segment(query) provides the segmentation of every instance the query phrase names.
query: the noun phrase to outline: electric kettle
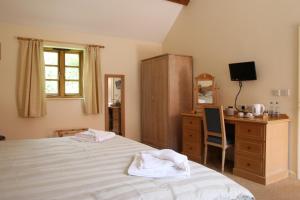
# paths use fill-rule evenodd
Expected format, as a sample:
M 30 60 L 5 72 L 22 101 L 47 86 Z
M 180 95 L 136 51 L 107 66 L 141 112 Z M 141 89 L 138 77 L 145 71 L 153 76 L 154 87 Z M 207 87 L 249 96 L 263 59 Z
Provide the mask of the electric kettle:
M 265 110 L 265 106 L 262 104 L 253 104 L 252 107 L 252 112 L 254 116 L 257 116 L 262 115 Z

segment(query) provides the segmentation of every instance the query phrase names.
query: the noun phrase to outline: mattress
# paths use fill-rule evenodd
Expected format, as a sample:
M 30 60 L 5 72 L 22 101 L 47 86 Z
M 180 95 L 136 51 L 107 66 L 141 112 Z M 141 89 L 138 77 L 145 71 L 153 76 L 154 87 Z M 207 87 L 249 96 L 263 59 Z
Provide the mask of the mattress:
M 0 200 L 104 200 L 110 199 L 131 200 L 166 200 L 170 199 L 185 200 L 243 200 L 254 199 L 252 194 L 246 189 L 228 178 L 217 172 L 197 163 L 190 161 L 191 171 L 191 176 L 187 178 L 165 178 L 159 179 L 130 176 L 127 174 L 127 170 L 135 154 L 143 150 L 153 149 L 146 145 L 116 135 L 113 139 L 100 143 L 89 143 L 76 141 L 73 137 L 53 138 L 44 139 L 11 141 L 0 142 Z

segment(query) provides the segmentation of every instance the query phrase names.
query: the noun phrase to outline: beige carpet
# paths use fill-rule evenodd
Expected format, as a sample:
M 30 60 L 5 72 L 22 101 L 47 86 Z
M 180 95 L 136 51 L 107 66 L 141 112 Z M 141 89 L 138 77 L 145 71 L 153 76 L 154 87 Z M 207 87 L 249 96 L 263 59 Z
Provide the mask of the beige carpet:
M 249 190 L 255 196 L 256 200 L 300 200 L 300 181 L 295 178 L 291 177 L 276 183 L 271 184 L 267 186 L 255 183 L 246 179 L 235 176 L 232 173 L 233 163 L 226 161 L 225 173 L 224 174 L 230 178 L 234 180 Z M 208 167 L 209 167 L 215 170 L 219 171 L 221 166 L 219 162 L 213 159 L 208 163 Z
M 226 175 L 234 180 L 252 192 L 253 195 L 255 196 L 256 200 L 300 200 L 300 181 L 299 181 L 294 178 L 289 178 L 276 183 L 271 184 L 267 186 L 266 186 L 252 182 L 242 178 L 234 176 L 231 174 L 225 173 L 225 175 Z

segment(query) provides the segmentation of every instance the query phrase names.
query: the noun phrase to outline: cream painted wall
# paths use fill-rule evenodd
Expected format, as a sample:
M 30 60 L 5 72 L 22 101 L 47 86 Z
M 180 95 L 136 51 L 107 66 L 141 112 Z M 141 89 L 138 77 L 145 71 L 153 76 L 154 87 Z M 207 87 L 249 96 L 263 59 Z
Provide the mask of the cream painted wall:
M 298 143 L 297 147 L 298 151 L 297 150 L 298 156 L 298 162 L 297 177 L 300 181 L 300 131 L 299 129 L 300 119 L 299 115 L 300 117 L 300 77 L 299 79 L 300 75 L 300 25 L 298 28 L 298 122 L 297 120 L 298 124 Z
M 281 112 L 286 113 L 292 118 L 289 143 L 290 168 L 292 173 L 296 173 L 297 167 L 297 75 L 297 66 L 298 56 L 297 52 L 298 40 L 298 25 L 300 22 L 300 1 L 296 0 L 286 0 L 282 1 L 266 0 L 253 0 L 249 1 L 231 0 L 222 1 L 220 0 L 192 0 L 189 6 L 183 9 L 175 24 L 169 33 L 163 44 L 163 52 L 193 55 L 194 59 L 194 75 L 205 72 L 213 74 L 216 78 L 217 84 L 220 88 L 220 93 L 221 103 L 225 105 L 233 105 L 234 101 L 234 97 L 238 89 L 238 84 L 230 80 L 228 64 L 234 62 L 256 60 L 258 81 L 244 82 L 244 87 L 239 99 L 239 104 L 246 104 L 261 103 L 268 105 L 271 100 L 278 100 L 280 103 L 280 108 Z M 287 97 L 274 98 L 271 94 L 271 89 L 291 89 L 291 96 Z
M 61 99 L 59 100 L 47 100 L 47 116 L 43 118 L 31 119 L 20 118 L 17 116 L 15 92 L 16 90 L 16 71 L 17 63 L 18 43 L 15 37 L 20 36 L 62 41 L 103 44 L 105 47 L 101 53 L 102 63 L 102 76 L 107 73 L 112 74 L 125 74 L 126 127 L 126 136 L 136 140 L 140 140 L 140 81 L 139 60 L 152 56 L 157 55 L 161 53 L 161 44 L 111 37 L 74 32 L 58 29 L 52 29 L 6 24 L 0 24 L 0 40 L 2 48 L 2 57 L 0 61 L 0 92 L 1 96 L 0 105 L 0 132 L 7 136 L 8 139 L 41 138 L 53 136 L 53 130 L 69 128 L 91 127 L 93 128 L 104 129 L 104 115 L 87 116 L 83 114 L 80 99 L 72 100 Z

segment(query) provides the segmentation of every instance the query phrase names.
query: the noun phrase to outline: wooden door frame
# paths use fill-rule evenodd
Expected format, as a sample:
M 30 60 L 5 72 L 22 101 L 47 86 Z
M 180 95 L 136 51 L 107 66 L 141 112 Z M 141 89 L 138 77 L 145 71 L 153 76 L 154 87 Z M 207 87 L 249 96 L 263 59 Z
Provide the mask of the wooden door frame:
M 105 74 L 105 95 L 105 130 L 108 131 L 109 129 L 109 118 L 108 99 L 108 78 L 120 78 L 121 80 L 121 118 L 121 135 L 125 137 L 125 75 L 117 74 Z

